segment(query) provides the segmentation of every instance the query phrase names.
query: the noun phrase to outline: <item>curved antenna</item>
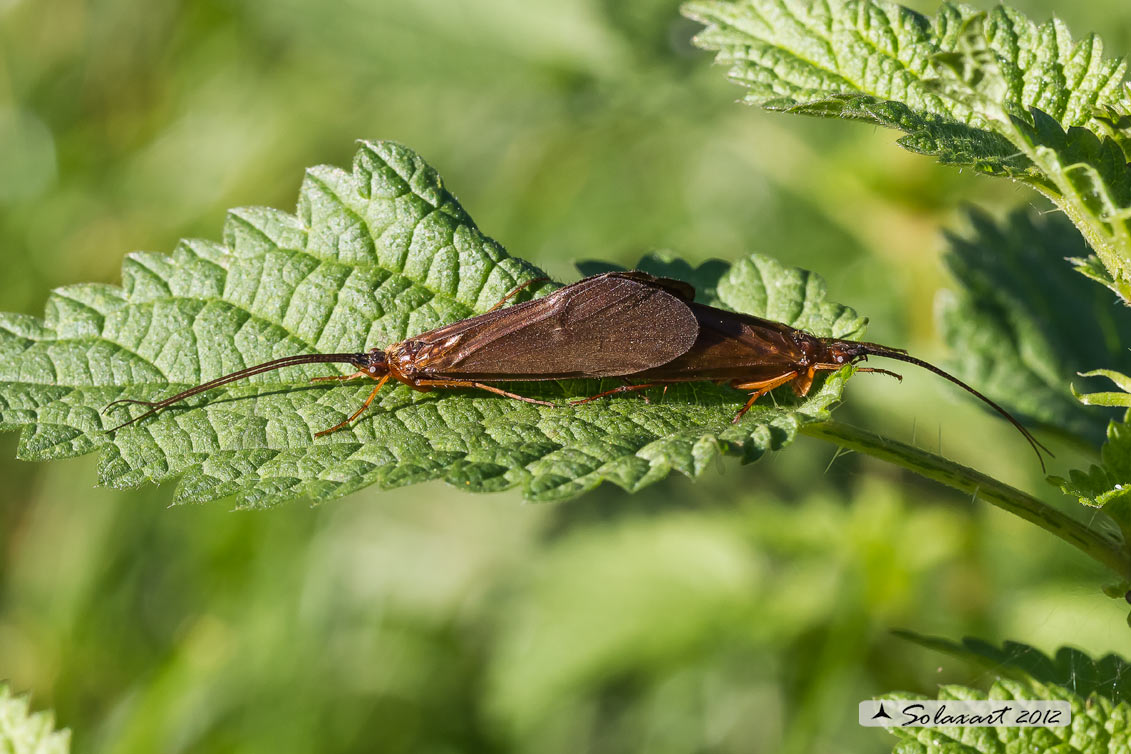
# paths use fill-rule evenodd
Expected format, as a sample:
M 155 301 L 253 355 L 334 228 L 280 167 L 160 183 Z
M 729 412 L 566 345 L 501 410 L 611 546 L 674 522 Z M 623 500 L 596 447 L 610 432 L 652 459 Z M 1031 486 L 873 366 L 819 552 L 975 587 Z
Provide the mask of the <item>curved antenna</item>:
M 349 363 L 361 368 L 366 365 L 368 356 L 363 353 L 340 353 L 336 354 L 307 354 L 284 357 L 259 364 L 215 379 L 199 385 L 162 400 L 153 402 L 133 399 L 119 399 L 108 404 L 102 411 L 103 415 L 116 406 L 131 404 L 149 406 L 150 410 L 107 431 L 112 432 L 151 416 L 163 409 L 178 402 L 198 394 L 235 381 L 270 371 L 294 365 L 317 363 Z
M 930 363 L 909 355 L 906 351 L 889 347 L 874 343 L 850 343 L 859 353 L 886 357 L 912 364 L 932 372 L 957 385 L 978 398 L 1007 420 L 1022 434 L 1032 447 L 1039 460 L 1043 474 L 1047 471 L 1041 452 L 1042 450 L 1051 457 L 1055 457 L 1051 451 L 1041 443 L 1011 414 L 998 404 L 956 377 Z

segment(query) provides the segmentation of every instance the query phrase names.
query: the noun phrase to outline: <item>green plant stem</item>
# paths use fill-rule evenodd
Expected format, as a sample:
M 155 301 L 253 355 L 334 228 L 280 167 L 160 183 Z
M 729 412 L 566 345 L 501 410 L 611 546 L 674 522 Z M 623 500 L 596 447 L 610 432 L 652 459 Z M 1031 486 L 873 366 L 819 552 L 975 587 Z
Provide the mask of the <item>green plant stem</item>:
M 1120 540 L 1074 519 L 1062 512 L 1024 492 L 977 471 L 921 449 L 838 421 L 807 425 L 800 430 L 805 434 L 884 460 L 955 489 L 979 497 L 996 506 L 1035 524 L 1072 545 L 1113 571 L 1126 581 L 1131 581 L 1131 554 Z

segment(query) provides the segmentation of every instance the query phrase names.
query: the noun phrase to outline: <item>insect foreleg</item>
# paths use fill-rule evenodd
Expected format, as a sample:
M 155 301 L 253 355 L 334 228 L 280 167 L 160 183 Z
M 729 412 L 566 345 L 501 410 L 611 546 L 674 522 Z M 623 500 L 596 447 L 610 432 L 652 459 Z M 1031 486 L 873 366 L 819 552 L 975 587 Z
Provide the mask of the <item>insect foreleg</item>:
M 360 408 L 346 420 L 326 430 L 315 433 L 315 437 L 321 437 L 334 432 L 349 425 L 363 413 L 367 410 L 389 377 L 387 373 L 379 381 L 368 397 Z
M 777 377 L 762 381 L 742 383 L 732 381 L 732 386 L 741 390 L 754 390 L 745 405 L 741 408 L 731 422 L 738 423 L 760 397 L 772 390 L 798 377 L 797 371 L 791 371 Z
M 506 391 L 496 387 L 480 382 L 456 380 L 416 380 L 412 387 L 425 388 L 439 387 L 444 388 L 467 388 L 471 387 L 494 393 L 501 396 L 528 403 L 551 407 L 556 407 L 555 403 L 530 398 Z

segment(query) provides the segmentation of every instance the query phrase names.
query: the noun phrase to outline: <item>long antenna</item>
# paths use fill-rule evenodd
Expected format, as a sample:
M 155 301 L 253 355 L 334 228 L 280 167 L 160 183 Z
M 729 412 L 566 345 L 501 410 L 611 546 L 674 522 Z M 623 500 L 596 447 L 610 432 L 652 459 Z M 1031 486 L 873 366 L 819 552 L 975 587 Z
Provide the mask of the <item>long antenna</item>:
M 901 349 L 896 349 L 874 343 L 859 343 L 866 354 L 881 356 L 913 364 L 932 372 L 957 385 L 977 397 L 1012 424 L 1027 440 L 1038 457 L 1043 473 L 1047 471 L 1041 451 L 1047 452 L 1050 457 L 1055 457 L 1051 451 L 1041 443 L 1011 414 L 998 404 L 987 397 L 980 392 L 951 374 L 930 363 L 911 356 Z
M 119 405 L 130 404 L 149 406 L 150 410 L 109 430 L 112 432 L 151 416 L 163 409 L 178 402 L 198 394 L 235 381 L 270 371 L 294 365 L 317 363 L 349 363 L 361 368 L 366 362 L 366 353 L 339 353 L 335 354 L 309 354 L 289 356 L 262 363 L 215 379 L 189 389 L 163 400 L 154 402 L 132 399 L 121 399 L 111 402 L 101 411 L 105 415 L 109 410 Z

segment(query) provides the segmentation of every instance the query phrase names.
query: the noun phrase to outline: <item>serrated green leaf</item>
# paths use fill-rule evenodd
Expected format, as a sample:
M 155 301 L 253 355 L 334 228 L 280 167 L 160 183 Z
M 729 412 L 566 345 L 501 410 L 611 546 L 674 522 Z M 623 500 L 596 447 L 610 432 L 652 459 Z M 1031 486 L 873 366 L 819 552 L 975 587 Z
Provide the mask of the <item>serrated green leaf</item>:
M 1102 369 L 1079 373 L 1081 377 L 1105 377 L 1115 383 L 1121 392 L 1096 392 L 1084 394 L 1072 386 L 1073 395 L 1084 405 L 1124 408 L 1128 409 L 1122 422 L 1109 422 L 1105 441 L 1100 452 L 1100 465 L 1092 464 L 1087 471 L 1071 469 L 1068 479 L 1050 476 L 1050 481 L 1060 487 L 1063 492 L 1077 497 L 1082 504 L 1101 507 L 1122 527 L 1125 537 L 1131 536 L 1131 488 L 1131 402 L 1131 378 L 1117 371 Z
M 1069 259 L 1079 273 L 1092 280 L 1114 291 L 1117 284 L 1110 272 L 1096 255 L 1090 253 L 1088 256 Z
M 1068 701 L 1072 711 L 1071 725 L 1060 727 L 931 727 L 905 728 L 893 726 L 885 729 L 901 740 L 894 751 L 904 754 L 1005 754 L 1013 752 L 1046 752 L 1058 754 L 1111 754 L 1127 751 L 1131 744 L 1131 706 L 1125 702 L 1113 703 L 1104 696 L 1078 694 L 1068 687 L 1042 683 L 1032 678 L 1019 680 L 1000 680 L 992 684 L 988 692 L 957 685 L 942 686 L 936 698 L 940 700 L 969 701 L 986 700 L 1027 700 Z M 904 693 L 895 693 L 892 698 L 924 698 Z
M 1100 369 L 1087 372 L 1080 372 L 1079 377 L 1106 377 L 1116 384 L 1122 392 L 1109 392 L 1081 393 L 1072 385 L 1072 393 L 1079 402 L 1085 405 L 1112 407 L 1131 408 L 1131 377 L 1113 370 Z
M 1099 126 L 1098 133 L 1112 138 L 1121 146 L 1129 161 L 1131 161 L 1131 82 L 1124 82 L 1124 95 L 1121 101 L 1115 104 L 1098 107 L 1095 116 Z
M 70 733 L 66 730 L 56 730 L 52 713 L 46 712 L 31 713 L 28 697 L 13 697 L 7 684 L 0 684 L 0 752 L 7 754 L 66 754 L 70 749 Z
M 1036 108 L 1051 115 L 1065 127 L 1097 124 L 1096 108 L 1118 108 L 1125 66 L 1120 60 L 1103 60 L 1102 43 L 1094 35 L 1074 44 L 1063 24 L 1056 19 L 1038 27 L 1014 10 L 1000 6 L 987 15 L 965 6 L 944 3 L 933 20 L 900 5 L 879 0 L 738 0 L 734 2 L 711 1 L 686 3 L 684 13 L 708 27 L 696 37 L 697 45 L 717 52 L 731 79 L 748 88 L 747 102 L 779 110 L 852 119 L 898 128 L 910 134 L 902 143 L 915 151 L 939 155 L 945 162 L 973 165 L 989 172 L 1024 173 L 1029 162 L 1013 148 L 985 103 L 1006 100 L 1021 111 Z M 956 75 L 980 100 L 947 81 Z M 991 63 L 998 68 L 992 77 L 985 70 Z
M 1067 480 L 1056 476 L 1049 479 L 1067 494 L 1076 496 L 1082 504 L 1103 507 L 1110 512 L 1125 509 L 1131 500 L 1128 496 L 1131 492 L 1131 423 L 1114 421 L 1109 423 L 1107 430 L 1107 439 L 1101 450 L 1101 464 L 1091 465 L 1088 471 L 1072 470 Z M 1120 506 L 1111 505 L 1120 501 Z
M 295 353 L 356 351 L 383 345 L 489 308 L 516 284 L 540 275 L 536 268 L 511 256 L 478 229 L 429 166 L 402 145 L 365 143 L 351 173 L 331 168 L 312 168 L 303 184 L 297 217 L 269 209 L 235 210 L 225 226 L 224 244 L 184 241 L 172 255 L 132 254 L 123 265 L 123 288 L 82 284 L 53 292 L 45 319 L 0 315 L 0 429 L 23 428 L 18 453 L 22 459 L 46 460 L 100 450 L 100 482 L 119 488 L 178 477 L 177 502 L 203 502 L 233 495 L 241 506 L 262 506 L 304 496 L 319 502 L 374 484 L 385 489 L 438 478 L 474 492 L 520 487 L 529 499 L 568 498 L 608 481 L 632 491 L 677 471 L 694 476 L 723 453 L 751 461 L 790 442 L 802 423 L 825 420 L 850 371 L 830 377 L 805 400 L 762 401 L 738 426 L 729 423 L 743 395 L 729 388 L 700 384 L 676 386 L 649 403 L 620 396 L 573 408 L 538 407 L 468 390 L 416 393 L 403 386 L 385 390 L 370 411 L 352 427 L 315 441 L 312 434 L 340 422 L 361 403 L 370 386 L 308 384 L 327 370 L 294 366 L 196 397 L 147 421 L 107 434 L 124 416 L 102 417 L 100 408 L 120 397 L 154 399 L 261 361 Z M 720 304 L 842 338 L 860 334 L 864 323 L 852 310 L 825 302 L 824 286 L 817 276 L 756 256 L 729 267 L 716 263 L 709 271 Z M 518 387 L 523 394 L 558 399 L 595 393 L 597 382 L 577 382 Z
M 981 666 L 997 674 L 1019 679 L 1030 678 L 1042 683 L 1066 687 L 1082 697 L 1097 695 L 1104 696 L 1114 703 L 1131 704 L 1131 664 L 1113 652 L 1096 659 L 1076 648 L 1062 646 L 1052 658 L 1032 646 L 1019 642 L 1007 641 L 999 647 L 983 640 L 971 637 L 964 638 L 961 643 L 939 637 L 927 636 L 910 631 L 893 632 L 902 638 L 923 646 Z
M 1127 301 L 1131 280 L 1131 168 L 1121 145 L 1111 136 L 1102 137 L 1083 127 L 1065 127 L 1052 117 L 1034 108 L 1025 113 L 1010 116 L 1020 147 L 1033 158 L 1043 177 L 1033 183 L 1060 205 L 1081 230 L 1108 271 L 1111 283 L 1091 273 L 1088 277 L 1099 279 Z
M 936 698 L 960 700 L 1002 699 L 1057 700 L 1068 701 L 1072 709 L 1072 723 L 1066 728 L 887 728 L 902 741 L 894 751 L 928 754 L 975 754 L 1022 751 L 1090 754 L 1094 752 L 1124 752 L 1131 746 L 1131 665 L 1113 653 L 1096 660 L 1079 650 L 1065 647 L 1057 651 L 1055 658 L 1050 658 L 1031 646 L 1009 641 L 999 648 L 977 639 L 966 639 L 960 644 L 944 639 L 900 631 L 898 635 L 924 646 L 975 663 L 1000 677 L 987 692 L 959 685 L 943 686 Z M 928 698 L 906 693 L 884 695 L 893 698 Z
M 1082 405 L 1069 389 L 1070 381 L 1079 371 L 1100 363 L 1131 371 L 1131 355 L 1122 344 L 1131 343 L 1131 312 L 1111 306 L 1109 296 L 1074 272 L 1064 258 L 1086 253 L 1084 241 L 1065 217 L 1020 209 L 999 224 L 983 213 L 971 210 L 969 235 L 948 234 L 949 250 L 943 259 L 962 288 L 939 299 L 938 314 L 945 337 L 957 357 L 953 364 L 954 373 L 1017 413 L 1098 445 L 1110 415 Z
M 1104 60 L 1102 42 L 1093 34 L 1075 43 L 1059 19 L 1037 25 L 1013 9 L 1000 5 L 988 14 L 945 2 L 934 20 L 884 0 L 733 0 L 702 0 L 685 5 L 685 14 L 707 26 L 695 39 L 698 45 L 715 52 L 733 80 L 749 89 L 746 101 L 769 109 L 863 121 L 904 131 L 900 144 L 912 151 L 932 155 L 945 164 L 966 165 L 985 173 L 1010 176 L 1028 182 L 1057 202 L 1083 233 L 1109 274 L 1099 277 L 1126 301 L 1131 301 L 1131 168 L 1127 161 L 1129 97 L 1124 82 L 1127 66 L 1122 60 Z

